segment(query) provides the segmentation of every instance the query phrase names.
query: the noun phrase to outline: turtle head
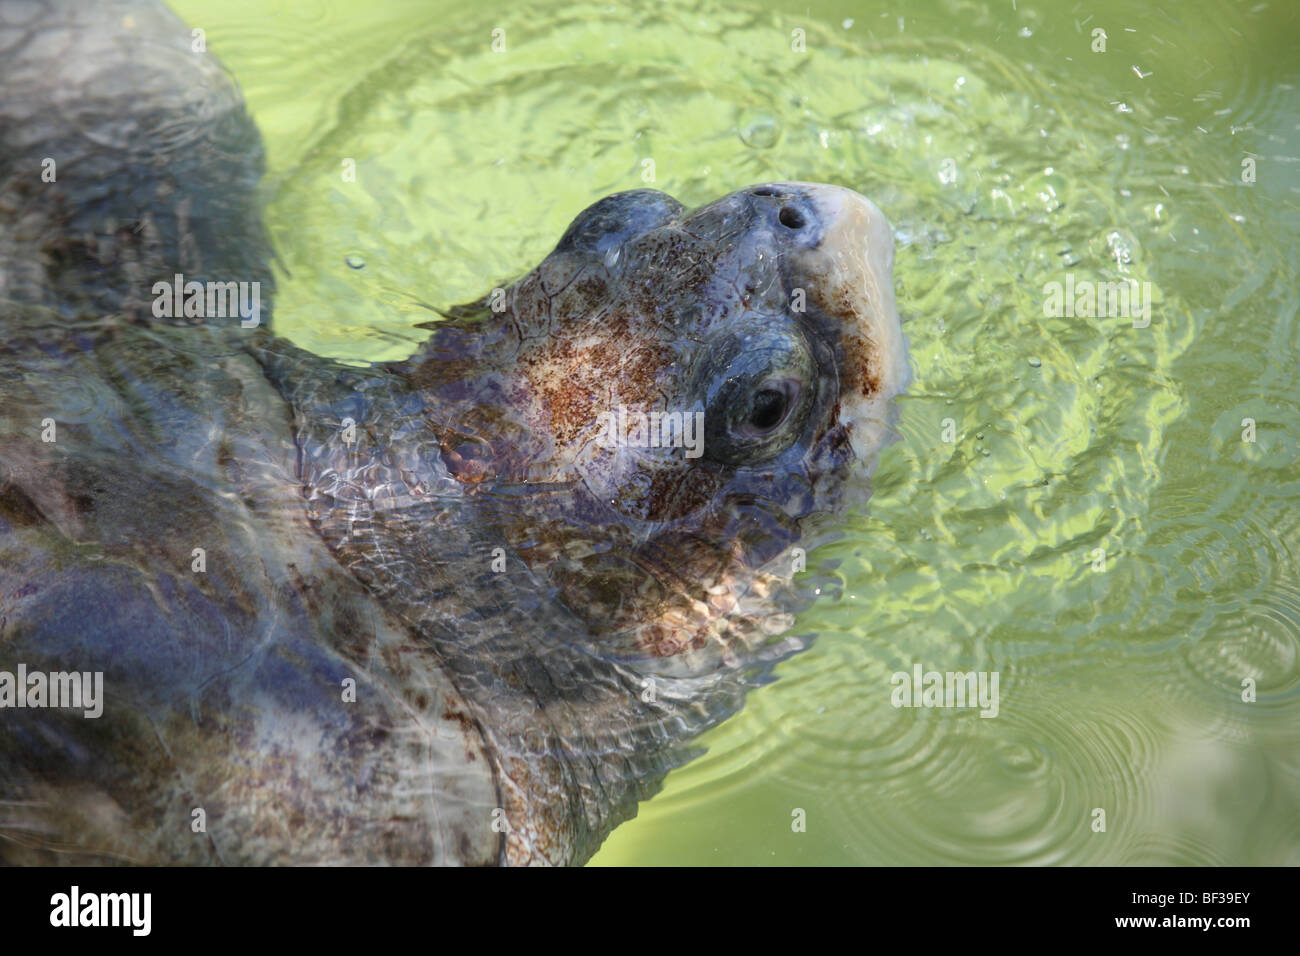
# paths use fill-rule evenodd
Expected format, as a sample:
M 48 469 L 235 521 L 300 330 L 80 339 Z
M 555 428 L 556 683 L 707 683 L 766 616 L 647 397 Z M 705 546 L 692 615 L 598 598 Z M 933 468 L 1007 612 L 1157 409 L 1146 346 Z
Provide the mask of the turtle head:
M 439 327 L 416 370 L 428 394 L 440 393 L 453 426 L 444 460 L 465 481 L 515 488 L 501 519 L 504 536 L 600 632 L 624 634 L 629 646 L 662 658 L 702 647 L 744 615 L 733 614 L 761 570 L 770 571 L 800 534 L 802 519 L 837 509 L 847 479 L 867 474 L 890 431 L 891 399 L 905 387 L 909 369 L 892 287 L 893 244 L 889 225 L 875 205 L 849 188 L 802 183 L 769 183 L 740 190 L 690 212 L 663 192 L 640 190 L 609 195 L 579 214 L 545 261 L 516 283 L 460 311 Z M 517 490 L 547 489 L 521 510 Z M 467 414 L 467 388 L 480 399 Z
M 706 508 L 720 497 L 761 496 L 795 517 L 831 503 L 814 493 L 820 477 L 850 456 L 868 468 L 886 434 L 890 399 L 902 389 L 907 376 L 906 354 L 892 291 L 892 237 L 886 219 L 872 203 L 848 188 L 802 183 L 772 183 L 741 190 L 689 213 L 663 193 L 645 190 L 612 195 L 582 212 L 544 263 L 517 287 L 513 313 L 527 337 L 519 356 L 521 379 L 530 394 L 532 421 L 554 439 L 548 477 L 576 475 L 628 517 L 651 522 L 675 521 Z

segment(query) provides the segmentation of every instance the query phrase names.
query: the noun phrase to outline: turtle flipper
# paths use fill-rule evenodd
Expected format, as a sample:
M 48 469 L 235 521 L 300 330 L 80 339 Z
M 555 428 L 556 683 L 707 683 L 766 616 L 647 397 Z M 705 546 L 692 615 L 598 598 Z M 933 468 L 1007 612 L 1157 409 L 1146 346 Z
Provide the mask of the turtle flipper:
M 176 16 L 155 0 L 42 0 L 16 3 L 0 0 L 0 220 L 11 225 L 0 236 L 0 302 L 48 306 L 68 318 L 111 315 L 152 322 L 157 319 L 155 283 L 182 280 L 206 283 L 257 283 L 263 326 L 271 294 L 270 247 L 261 221 L 257 185 L 264 167 L 263 145 L 234 80 Z M 0 330 L 14 310 L 0 308 Z M 208 318 L 194 315 L 179 320 L 193 325 Z
M 4 451 L 31 481 L 0 482 L 0 865 L 187 864 L 493 864 L 503 855 L 503 837 L 492 825 L 499 798 L 482 737 L 463 700 L 426 649 L 386 615 L 287 508 L 272 534 L 257 534 L 245 505 L 234 496 L 212 496 L 201 480 L 116 459 L 81 459 L 58 467 L 40 461 L 50 446 L 8 444 Z

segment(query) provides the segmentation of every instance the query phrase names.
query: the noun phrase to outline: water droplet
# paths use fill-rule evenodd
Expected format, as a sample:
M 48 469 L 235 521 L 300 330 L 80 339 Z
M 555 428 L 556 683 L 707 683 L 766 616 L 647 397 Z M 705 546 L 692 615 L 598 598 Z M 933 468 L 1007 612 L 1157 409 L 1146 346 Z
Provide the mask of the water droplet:
M 366 264 L 364 258 L 356 254 L 350 254 L 344 258 L 345 264 L 350 268 L 358 270 L 364 268 Z
M 749 109 L 742 112 L 737 124 L 740 137 L 745 144 L 756 149 L 765 149 L 773 147 L 779 142 L 781 135 L 780 123 L 774 115 L 761 110 Z
M 1132 265 L 1140 257 L 1141 249 L 1137 240 L 1129 231 L 1111 228 L 1090 242 L 1090 250 L 1096 257 L 1110 260 L 1120 267 Z
M 1030 357 L 1028 360 L 1029 365 L 1032 367 L 1037 368 L 1041 367 L 1041 360 L 1037 357 Z
M 1020 741 L 1007 741 L 998 746 L 996 753 L 997 762 L 1006 771 L 1016 776 L 1031 777 L 1039 775 L 1046 765 L 1045 755 L 1038 745 L 1030 745 Z

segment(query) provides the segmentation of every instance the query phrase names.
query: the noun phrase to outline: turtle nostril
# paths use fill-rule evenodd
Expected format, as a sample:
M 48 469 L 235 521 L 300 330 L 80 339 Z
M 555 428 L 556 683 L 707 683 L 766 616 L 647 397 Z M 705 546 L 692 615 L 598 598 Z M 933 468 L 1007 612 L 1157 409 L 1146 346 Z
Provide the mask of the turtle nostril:
M 801 229 L 805 224 L 805 220 L 802 214 L 796 209 L 789 206 L 781 208 L 778 218 L 779 222 L 784 226 L 793 230 Z
M 779 195 L 776 190 L 768 187 L 761 187 L 752 190 L 752 195 L 762 197 L 773 197 Z

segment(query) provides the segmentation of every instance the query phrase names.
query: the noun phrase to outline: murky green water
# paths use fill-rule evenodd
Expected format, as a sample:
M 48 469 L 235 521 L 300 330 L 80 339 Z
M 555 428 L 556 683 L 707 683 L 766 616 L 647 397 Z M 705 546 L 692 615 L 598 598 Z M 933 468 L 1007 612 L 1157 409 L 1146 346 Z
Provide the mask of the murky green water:
M 835 582 L 797 625 L 818 640 L 704 742 L 710 749 L 610 839 L 595 863 L 1300 863 L 1300 268 L 1300 87 L 1295 58 L 1300 19 L 1288 3 L 1091 4 L 1074 12 L 1048 2 L 784 3 L 552 4 L 184 0 L 174 4 L 238 75 L 270 147 L 270 221 L 285 268 L 275 321 L 301 344 L 334 355 L 373 360 L 407 355 L 431 306 L 469 299 L 542 258 L 578 209 L 609 192 L 652 183 L 692 205 L 763 179 L 821 180 L 853 187 L 878 201 L 898 234 L 897 287 L 918 380 L 901 404 L 901 440 L 884 453 L 869 514 L 852 518 L 846 540 L 813 556 Z M 890 676 L 919 664 L 934 671 L 998 671 L 1000 713 L 892 707 Z M 1133 279 L 1150 294 L 1150 318 L 1045 316 L 1045 286 Z M 356 160 L 355 184 L 339 175 L 344 159 Z M 493 29 L 504 29 L 505 52 L 492 51 Z M 791 829 L 795 810 L 806 812 L 806 833 Z

